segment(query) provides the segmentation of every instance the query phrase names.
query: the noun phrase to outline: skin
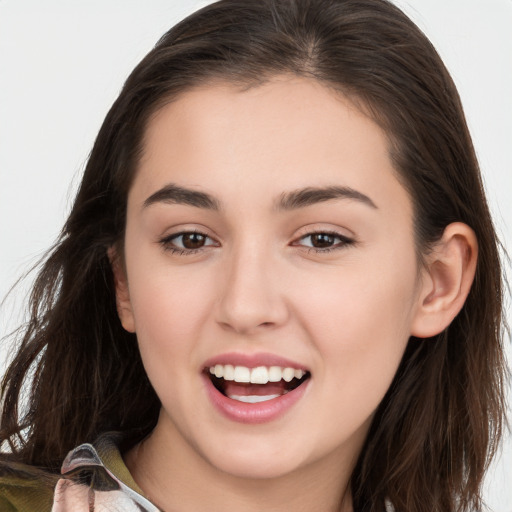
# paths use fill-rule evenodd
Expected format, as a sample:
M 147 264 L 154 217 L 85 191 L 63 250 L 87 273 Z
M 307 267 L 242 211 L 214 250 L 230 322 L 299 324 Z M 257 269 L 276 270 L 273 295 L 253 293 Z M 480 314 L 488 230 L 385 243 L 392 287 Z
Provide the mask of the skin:
M 415 250 L 411 199 L 396 177 L 389 155 L 386 134 L 347 100 L 312 80 L 283 76 L 243 93 L 226 83 L 193 89 L 158 111 L 147 127 L 144 153 L 128 198 L 126 234 L 123 258 L 111 251 L 117 290 L 118 311 L 124 327 L 137 335 L 144 366 L 163 405 L 158 423 L 150 437 L 126 454 L 126 463 L 143 491 L 162 509 L 186 511 L 207 510 L 351 511 L 349 479 L 376 409 L 393 379 L 410 335 L 430 336 L 446 327 L 462 305 L 470 285 L 476 259 L 476 242 L 468 226 L 452 224 L 421 269 Z M 248 354 L 272 353 L 306 366 L 312 374 L 304 397 L 282 416 L 265 424 L 247 425 L 227 419 L 214 408 L 205 392 L 201 372 L 206 359 L 229 352 Z M 282 195 L 302 188 L 346 186 L 370 199 L 339 197 L 288 210 L 274 207 Z M 219 210 L 157 200 L 145 205 L 149 197 L 170 184 L 209 194 L 219 203 Z M 176 253 L 184 239 L 169 236 L 194 230 L 207 235 L 206 244 L 196 252 Z M 312 232 L 335 233 L 329 252 L 314 251 Z

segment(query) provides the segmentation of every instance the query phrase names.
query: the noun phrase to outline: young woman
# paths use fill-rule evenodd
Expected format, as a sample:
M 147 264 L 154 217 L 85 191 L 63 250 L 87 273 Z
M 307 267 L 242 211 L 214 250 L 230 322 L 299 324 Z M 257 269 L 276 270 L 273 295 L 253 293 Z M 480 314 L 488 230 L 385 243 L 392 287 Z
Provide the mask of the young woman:
M 60 511 L 90 510 L 243 511 L 478 511 L 483 474 L 500 438 L 503 410 L 502 282 L 497 240 L 484 195 L 478 166 L 456 89 L 430 42 L 401 11 L 385 0 L 223 0 L 198 11 L 171 29 L 133 71 L 99 132 L 70 215 L 35 284 L 31 299 L 31 315 L 16 356 L 4 377 L 1 440 L 11 446 L 0 467 L 1 510 Z M 19 409 L 25 379 L 33 378 L 26 407 Z

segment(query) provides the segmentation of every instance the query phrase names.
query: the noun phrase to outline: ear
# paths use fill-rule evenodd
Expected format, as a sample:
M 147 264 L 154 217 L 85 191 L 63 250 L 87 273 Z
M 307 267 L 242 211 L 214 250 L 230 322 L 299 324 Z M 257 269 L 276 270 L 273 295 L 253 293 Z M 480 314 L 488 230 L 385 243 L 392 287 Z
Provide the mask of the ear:
M 126 273 L 123 263 L 117 249 L 113 246 L 108 249 L 107 253 L 111 266 L 113 272 L 116 298 L 116 307 L 121 323 L 125 330 L 134 333 L 135 331 L 135 323 L 130 299 L 129 290 Z
M 440 333 L 449 325 L 462 308 L 470 290 L 475 275 L 478 250 L 478 244 L 473 230 L 466 224 L 456 222 L 447 226 L 441 239 L 427 256 L 422 278 L 419 300 L 412 324 L 411 335 L 422 338 L 430 337 Z

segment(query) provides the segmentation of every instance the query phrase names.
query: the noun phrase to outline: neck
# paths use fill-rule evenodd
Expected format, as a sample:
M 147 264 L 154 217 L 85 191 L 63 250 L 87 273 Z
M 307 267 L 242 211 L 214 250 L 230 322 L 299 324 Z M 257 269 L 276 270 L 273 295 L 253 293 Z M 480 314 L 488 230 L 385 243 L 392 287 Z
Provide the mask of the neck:
M 288 474 L 272 478 L 249 478 L 233 475 L 220 470 L 198 455 L 188 444 L 172 442 L 157 428 L 147 439 L 137 445 L 124 456 L 126 464 L 136 482 L 150 500 L 161 509 L 168 511 L 191 512 L 205 509 L 213 511 L 230 509 L 239 512 L 309 512 L 313 510 L 320 512 L 353 512 L 349 481 L 355 462 L 354 457 L 340 465 L 340 453 L 332 454 L 332 460 L 324 459 L 309 464 Z

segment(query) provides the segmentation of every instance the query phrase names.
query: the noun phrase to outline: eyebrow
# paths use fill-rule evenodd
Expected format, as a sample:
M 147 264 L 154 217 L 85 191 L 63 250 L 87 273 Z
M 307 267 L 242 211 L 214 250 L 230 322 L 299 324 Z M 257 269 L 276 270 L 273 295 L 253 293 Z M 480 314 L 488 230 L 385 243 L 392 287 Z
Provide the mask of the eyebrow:
M 289 211 L 313 205 L 319 203 L 335 199 L 350 199 L 358 201 L 372 208 L 377 209 L 375 203 L 366 195 L 356 190 L 349 187 L 339 186 L 330 186 L 326 187 L 309 187 L 288 192 L 282 194 L 276 202 L 274 206 L 279 211 Z M 214 197 L 207 193 L 193 190 L 173 184 L 168 184 L 154 193 L 145 200 L 143 206 L 145 208 L 157 203 L 182 204 L 204 209 L 219 211 L 221 206 L 220 201 Z
M 174 184 L 168 184 L 154 193 L 145 200 L 143 206 L 145 208 L 153 204 L 158 203 L 183 204 L 199 208 L 217 211 L 220 209 L 220 202 L 212 196 L 206 193 L 193 190 L 181 187 Z
M 309 187 L 285 193 L 281 195 L 279 200 L 276 205 L 276 209 L 281 210 L 292 210 L 335 199 L 350 199 L 358 201 L 374 209 L 378 209 L 375 203 L 366 195 L 352 188 L 343 186 L 330 186 L 326 187 Z

